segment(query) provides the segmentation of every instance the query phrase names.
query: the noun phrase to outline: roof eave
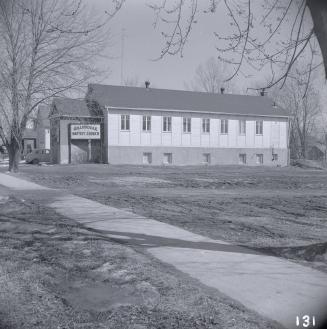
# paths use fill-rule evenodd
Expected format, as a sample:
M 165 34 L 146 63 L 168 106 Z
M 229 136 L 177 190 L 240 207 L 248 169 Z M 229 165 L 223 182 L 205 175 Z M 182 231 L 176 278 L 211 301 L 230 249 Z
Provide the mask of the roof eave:
M 105 107 L 106 110 L 112 109 L 123 110 L 134 110 L 139 111 L 143 110 L 154 111 L 159 111 L 176 112 L 191 113 L 195 113 L 204 114 L 202 113 L 211 114 L 231 115 L 242 116 L 249 116 L 254 117 L 252 116 L 266 117 L 287 118 L 291 117 L 287 115 L 283 115 L 277 114 L 279 115 L 269 114 L 256 114 L 246 113 L 248 114 L 240 113 L 219 112 L 209 111 L 200 111 L 169 109 L 150 108 L 124 107 L 107 106 L 107 104 Z

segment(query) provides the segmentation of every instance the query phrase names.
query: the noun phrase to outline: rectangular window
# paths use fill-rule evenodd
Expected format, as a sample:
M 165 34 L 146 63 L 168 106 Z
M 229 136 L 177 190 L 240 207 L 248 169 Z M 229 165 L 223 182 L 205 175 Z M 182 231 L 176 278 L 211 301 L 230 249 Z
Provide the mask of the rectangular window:
M 208 164 L 210 164 L 211 160 L 211 156 L 210 153 L 204 153 L 203 156 L 203 163 Z
M 263 121 L 261 120 L 257 120 L 256 123 L 256 135 L 262 135 L 263 133 Z
M 221 134 L 228 134 L 228 120 L 226 119 L 222 119 L 221 122 Z
M 163 159 L 163 163 L 166 164 L 172 164 L 172 153 L 164 153 Z
M 259 164 L 263 164 L 263 154 L 256 154 L 256 163 Z
M 150 153 L 146 152 L 148 153 L 143 153 L 143 164 L 151 164 L 152 162 L 152 153 Z
M 246 164 L 246 160 L 247 162 L 246 158 L 246 154 L 239 154 L 239 163 L 242 164 Z
M 210 119 L 208 118 L 203 118 L 202 121 L 202 132 L 205 133 L 210 133 Z
M 171 127 L 172 117 L 168 117 L 166 116 L 164 117 L 163 118 L 163 131 L 166 132 L 170 132 L 172 131 Z
M 239 135 L 246 135 L 246 120 L 239 120 Z
M 143 116 L 143 120 L 142 129 L 144 131 L 151 131 L 151 116 Z
M 186 133 L 191 133 L 191 118 L 188 118 L 184 117 L 183 120 L 183 132 Z
M 121 115 L 121 130 L 130 130 L 130 115 Z
M 272 161 L 278 161 L 278 154 L 273 153 L 272 156 Z

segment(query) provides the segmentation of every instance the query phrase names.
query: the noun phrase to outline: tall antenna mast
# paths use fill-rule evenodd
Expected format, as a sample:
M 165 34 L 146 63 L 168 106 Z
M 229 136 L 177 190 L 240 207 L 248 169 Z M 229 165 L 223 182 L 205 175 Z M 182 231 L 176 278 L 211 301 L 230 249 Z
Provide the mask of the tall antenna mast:
M 125 35 L 125 28 L 122 28 L 121 35 L 121 85 L 123 85 L 123 73 L 124 57 L 124 51 Z

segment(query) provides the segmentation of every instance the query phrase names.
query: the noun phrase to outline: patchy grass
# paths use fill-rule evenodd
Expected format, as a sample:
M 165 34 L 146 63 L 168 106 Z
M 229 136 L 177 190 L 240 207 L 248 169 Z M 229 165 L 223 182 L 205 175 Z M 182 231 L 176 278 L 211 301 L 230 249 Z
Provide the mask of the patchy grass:
M 220 294 L 209 289 L 170 267 L 162 264 L 146 254 L 116 243 L 73 222 L 62 217 L 38 203 L 32 203 L 13 196 L 0 198 L 0 329 L 37 328 L 57 329 L 80 328 L 86 329 L 103 328 L 151 329 L 194 328 L 252 328 L 278 328 L 278 327 Z
M 268 253 L 294 260 L 327 272 L 326 234 L 327 228 L 327 170 L 306 170 L 299 168 L 282 168 L 222 166 L 192 167 L 109 166 L 105 165 L 72 165 L 43 167 L 23 166 L 21 175 L 36 182 L 47 186 L 66 189 L 73 193 L 113 206 L 130 210 L 136 213 L 187 229 L 206 236 L 257 249 Z

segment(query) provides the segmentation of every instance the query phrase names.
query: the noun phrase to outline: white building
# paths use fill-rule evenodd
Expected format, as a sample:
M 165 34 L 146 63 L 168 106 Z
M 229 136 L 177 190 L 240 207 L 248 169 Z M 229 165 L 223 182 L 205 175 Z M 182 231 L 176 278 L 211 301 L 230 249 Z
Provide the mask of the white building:
M 115 164 L 152 164 L 156 165 L 167 164 L 180 165 L 217 164 L 237 164 L 281 166 L 288 165 L 288 117 L 284 110 L 275 105 L 272 100 L 265 96 L 254 96 L 183 91 L 90 84 L 88 90 L 86 98 L 90 112 L 96 115 L 102 114 L 104 118 L 104 162 Z

